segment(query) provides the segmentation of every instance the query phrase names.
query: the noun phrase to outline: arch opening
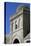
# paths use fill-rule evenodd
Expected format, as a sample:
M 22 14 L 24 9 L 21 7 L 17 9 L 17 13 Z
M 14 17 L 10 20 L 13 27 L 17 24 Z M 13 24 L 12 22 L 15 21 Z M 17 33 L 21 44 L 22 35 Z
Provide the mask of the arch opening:
M 26 43 L 30 43 L 30 39 L 29 41 L 26 41 Z
M 17 39 L 15 39 L 13 43 L 16 43 L 14 44 L 19 43 L 19 40 Z

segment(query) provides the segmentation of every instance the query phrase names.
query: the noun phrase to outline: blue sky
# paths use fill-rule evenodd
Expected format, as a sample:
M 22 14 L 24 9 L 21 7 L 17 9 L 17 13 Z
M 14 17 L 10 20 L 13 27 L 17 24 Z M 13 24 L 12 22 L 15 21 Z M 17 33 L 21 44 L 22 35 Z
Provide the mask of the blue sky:
M 6 2 L 6 33 L 9 34 L 10 30 L 10 20 L 9 20 L 11 15 L 12 17 L 15 12 L 16 14 L 16 10 L 19 5 L 22 5 L 20 6 L 24 5 L 29 7 L 29 4 L 24 3 L 26 4 L 23 3 L 15 3 L 17 2 L 14 3 L 10 2 Z

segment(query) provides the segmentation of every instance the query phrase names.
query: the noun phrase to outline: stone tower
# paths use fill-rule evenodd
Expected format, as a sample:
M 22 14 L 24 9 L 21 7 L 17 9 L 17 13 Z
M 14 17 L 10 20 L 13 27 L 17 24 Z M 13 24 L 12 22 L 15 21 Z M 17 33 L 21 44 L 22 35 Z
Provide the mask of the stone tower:
M 23 7 L 19 7 L 16 9 L 16 13 L 12 16 L 10 18 L 10 28 L 11 34 L 10 43 L 23 43 L 24 41 L 25 36 L 30 32 L 30 8 L 26 7 L 27 6 L 21 6 Z

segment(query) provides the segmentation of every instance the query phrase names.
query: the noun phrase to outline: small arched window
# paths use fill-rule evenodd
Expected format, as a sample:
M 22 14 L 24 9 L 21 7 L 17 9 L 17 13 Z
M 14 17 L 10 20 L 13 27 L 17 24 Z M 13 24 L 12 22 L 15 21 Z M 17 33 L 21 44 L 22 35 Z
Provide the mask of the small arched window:
M 17 19 L 15 22 L 15 29 L 17 29 Z

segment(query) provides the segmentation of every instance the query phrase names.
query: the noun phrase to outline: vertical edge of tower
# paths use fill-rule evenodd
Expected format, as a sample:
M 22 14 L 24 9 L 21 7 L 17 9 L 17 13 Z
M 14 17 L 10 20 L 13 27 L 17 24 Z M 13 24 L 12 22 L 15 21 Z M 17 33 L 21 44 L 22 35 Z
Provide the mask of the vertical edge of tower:
M 30 31 L 30 7 L 24 7 L 23 10 L 23 36 L 25 37 Z

